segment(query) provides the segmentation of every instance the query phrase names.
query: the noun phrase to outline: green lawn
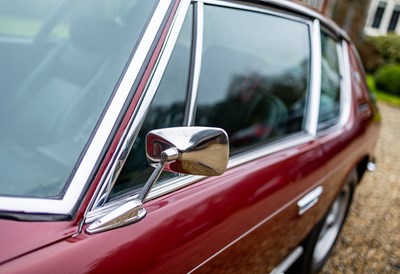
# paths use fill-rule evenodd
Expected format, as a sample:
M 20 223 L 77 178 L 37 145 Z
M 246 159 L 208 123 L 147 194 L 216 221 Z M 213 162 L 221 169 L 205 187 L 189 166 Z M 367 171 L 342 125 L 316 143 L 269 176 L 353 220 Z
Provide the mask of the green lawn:
M 399 97 L 395 95 L 389 94 L 383 91 L 377 89 L 375 85 L 375 81 L 373 76 L 371 75 L 367 75 L 366 77 L 367 83 L 370 89 L 375 95 L 379 101 L 385 102 L 392 105 L 399 107 L 400 107 L 400 97 Z

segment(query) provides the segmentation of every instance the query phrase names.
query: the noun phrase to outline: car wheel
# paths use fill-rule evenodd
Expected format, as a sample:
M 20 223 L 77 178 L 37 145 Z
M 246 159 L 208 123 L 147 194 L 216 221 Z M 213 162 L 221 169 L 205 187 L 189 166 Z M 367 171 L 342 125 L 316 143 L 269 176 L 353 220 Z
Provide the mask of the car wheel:
M 312 231 L 303 243 L 304 253 L 289 270 L 287 273 L 301 273 L 306 274 L 319 272 L 324 264 L 327 260 L 339 235 L 347 216 L 351 204 L 355 186 L 357 181 L 357 174 L 354 170 L 349 176 L 346 182 L 325 216 Z

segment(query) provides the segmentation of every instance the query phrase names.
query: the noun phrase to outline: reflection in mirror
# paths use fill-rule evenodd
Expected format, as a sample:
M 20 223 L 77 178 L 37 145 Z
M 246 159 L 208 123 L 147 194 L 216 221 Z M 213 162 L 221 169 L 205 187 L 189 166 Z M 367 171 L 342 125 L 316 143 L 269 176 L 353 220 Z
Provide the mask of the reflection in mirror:
M 170 128 L 150 131 L 147 136 L 146 141 L 146 152 L 149 163 L 153 164 L 161 162 L 161 156 L 163 152 L 171 148 L 175 148 L 178 153 L 177 159 L 165 165 L 164 170 L 181 173 L 196 175 L 214 176 L 223 174 L 227 167 L 229 152 L 229 144 L 228 137 L 225 131 L 219 128 L 201 127 L 180 127 L 176 128 Z

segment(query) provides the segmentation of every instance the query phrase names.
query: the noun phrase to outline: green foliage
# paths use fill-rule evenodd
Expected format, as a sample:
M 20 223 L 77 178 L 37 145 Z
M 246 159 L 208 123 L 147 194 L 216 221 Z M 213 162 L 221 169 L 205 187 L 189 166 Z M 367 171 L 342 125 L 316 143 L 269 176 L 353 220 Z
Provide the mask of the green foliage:
M 357 44 L 357 45 L 365 67 L 368 72 L 374 72 L 381 66 L 385 64 L 394 63 L 400 63 L 400 36 L 398 35 L 390 34 L 385 36 L 372 37 L 368 37 L 361 42 Z
M 391 94 L 398 95 L 400 96 L 400 64 L 388 64 L 390 65 L 385 65 L 378 69 L 375 76 L 375 83 L 377 88 Z
M 400 36 L 398 35 L 391 34 L 384 36 L 372 37 L 368 38 L 377 51 L 386 63 L 400 63 Z
M 370 89 L 379 101 L 388 103 L 389 104 L 398 107 L 400 107 L 400 96 L 389 94 L 377 89 L 375 85 L 375 80 L 373 76 L 371 75 L 367 75 L 366 78 L 369 89 Z

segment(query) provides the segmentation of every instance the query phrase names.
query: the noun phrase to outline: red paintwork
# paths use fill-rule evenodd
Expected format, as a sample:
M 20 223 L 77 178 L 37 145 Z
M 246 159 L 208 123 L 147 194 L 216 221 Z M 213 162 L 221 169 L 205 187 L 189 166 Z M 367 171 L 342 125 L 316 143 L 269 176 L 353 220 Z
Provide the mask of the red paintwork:
M 350 120 L 346 126 L 300 146 L 283 150 L 230 170 L 220 177 L 211 177 L 147 203 L 148 215 L 138 223 L 114 230 L 93 235 L 87 235 L 84 228 L 81 233 L 74 235 L 77 231 L 77 226 L 104 171 L 116 146 L 118 137 L 113 142 L 92 185 L 73 220 L 64 222 L 23 222 L 7 220 L 0 220 L 0 260 L 5 263 L 0 266 L 0 273 L 163 273 L 185 273 L 204 263 L 197 271 L 209 273 L 217 268 L 225 271 L 240 271 L 242 267 L 253 272 L 264 272 L 269 270 L 287 255 L 289 251 L 299 243 L 325 213 L 348 173 L 367 155 L 372 155 L 379 127 L 372 119 L 375 112 L 367 95 L 365 83 L 355 84 L 353 80 L 353 101 Z M 313 208 L 301 218 L 297 216 L 296 201 L 320 183 L 325 190 L 318 207 Z M 166 29 L 151 60 L 139 89 L 117 134 L 121 135 L 124 130 L 153 67 L 166 34 Z M 350 51 L 351 70 L 361 73 L 356 56 Z M 370 105 L 370 113 L 357 113 L 357 106 L 366 103 Z M 209 258 L 219 252 L 218 257 Z
M 6 261 L 52 243 L 59 240 L 72 236 L 77 231 L 77 227 L 72 225 L 72 222 L 24 222 L 9 220 L 0 220 L 0 233 L 1 237 L 0 246 L 0 262 Z

